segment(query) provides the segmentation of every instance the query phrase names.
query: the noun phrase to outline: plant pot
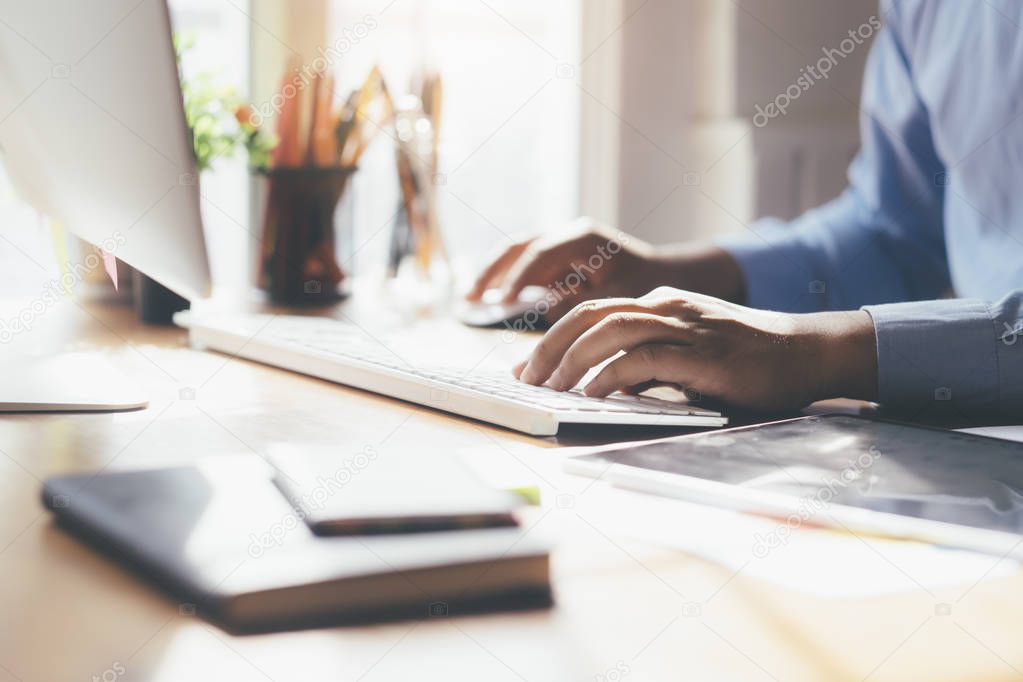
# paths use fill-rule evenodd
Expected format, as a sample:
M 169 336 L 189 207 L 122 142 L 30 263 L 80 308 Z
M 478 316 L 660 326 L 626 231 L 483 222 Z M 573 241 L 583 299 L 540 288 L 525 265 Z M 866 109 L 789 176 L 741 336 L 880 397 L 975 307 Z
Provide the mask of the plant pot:
M 334 218 L 338 205 L 348 186 L 355 167 L 301 167 L 273 169 L 261 173 L 267 182 L 258 281 L 273 303 L 291 306 L 302 305 L 323 305 L 343 298 L 346 292 L 343 283 L 345 275 L 337 261 L 337 237 Z
M 189 309 L 190 305 L 189 301 L 137 270 L 133 270 L 134 307 L 139 320 L 147 324 L 160 325 L 169 325 L 173 323 L 173 313 Z

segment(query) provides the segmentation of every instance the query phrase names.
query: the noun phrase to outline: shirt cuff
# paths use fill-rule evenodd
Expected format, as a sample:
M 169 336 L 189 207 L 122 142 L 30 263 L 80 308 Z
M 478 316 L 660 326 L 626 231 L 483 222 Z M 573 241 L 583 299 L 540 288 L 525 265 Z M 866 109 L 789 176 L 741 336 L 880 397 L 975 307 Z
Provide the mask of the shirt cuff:
M 738 264 L 743 275 L 745 287 L 745 306 L 759 309 L 800 313 L 827 309 L 827 281 L 813 273 L 812 256 L 796 231 L 786 227 L 780 220 L 764 219 L 752 225 L 751 233 L 721 238 L 715 244 L 730 254 Z
M 977 300 L 952 299 L 931 301 L 863 306 L 874 322 L 878 354 L 878 381 L 879 401 L 884 407 L 900 411 L 913 411 L 963 417 L 984 410 L 997 410 L 1001 405 L 1001 380 L 999 366 L 1000 325 L 998 315 L 990 304 Z

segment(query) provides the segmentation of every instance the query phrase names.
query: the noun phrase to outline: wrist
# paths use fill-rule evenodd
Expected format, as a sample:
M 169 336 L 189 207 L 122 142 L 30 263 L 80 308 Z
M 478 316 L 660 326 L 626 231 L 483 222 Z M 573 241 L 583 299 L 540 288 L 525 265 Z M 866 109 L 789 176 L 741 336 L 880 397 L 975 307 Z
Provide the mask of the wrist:
M 843 397 L 871 401 L 877 401 L 877 349 L 875 331 L 872 319 L 866 311 L 843 311 L 800 315 L 805 332 L 813 339 L 812 365 L 815 369 L 813 396 L 815 400 Z
M 663 285 L 700 293 L 727 301 L 741 303 L 745 296 L 743 276 L 739 265 L 728 252 L 716 246 L 704 243 L 692 243 L 666 249 L 649 257 L 649 272 L 658 282 L 650 289 Z

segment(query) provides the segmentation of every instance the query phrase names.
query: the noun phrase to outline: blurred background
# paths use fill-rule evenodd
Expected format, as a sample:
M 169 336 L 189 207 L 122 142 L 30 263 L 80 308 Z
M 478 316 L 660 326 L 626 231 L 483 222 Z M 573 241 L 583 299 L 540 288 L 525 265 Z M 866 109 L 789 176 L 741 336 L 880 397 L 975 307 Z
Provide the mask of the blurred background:
M 874 0 L 324 0 L 170 0 L 176 31 L 196 38 L 182 61 L 185 75 L 211 71 L 257 107 L 274 97 L 290 59 L 307 63 L 333 49 L 330 65 L 342 93 L 358 87 L 373 64 L 379 64 L 393 93 L 401 94 L 424 68 L 436 69 L 444 78 L 444 118 L 437 185 L 441 229 L 456 272 L 462 281 L 517 235 L 554 229 L 582 213 L 659 243 L 743 230 L 760 216 L 791 217 L 836 195 L 844 186 L 846 165 L 856 150 L 859 91 L 869 40 L 842 55 L 830 73 L 794 98 L 786 113 L 758 126 L 756 114 L 798 80 L 802 72 L 879 11 Z M 215 280 L 220 287 L 245 287 L 251 285 L 261 197 L 243 158 L 220 159 L 202 178 L 204 212 Z M 399 194 L 393 142 L 380 135 L 366 153 L 344 207 L 352 227 L 345 247 L 359 274 L 383 269 Z M 56 270 L 52 236 L 44 223 L 19 201 L 0 177 L 0 260 L 8 270 L 25 268 L 21 286 L 36 292 L 39 269 L 25 264 L 25 255 Z

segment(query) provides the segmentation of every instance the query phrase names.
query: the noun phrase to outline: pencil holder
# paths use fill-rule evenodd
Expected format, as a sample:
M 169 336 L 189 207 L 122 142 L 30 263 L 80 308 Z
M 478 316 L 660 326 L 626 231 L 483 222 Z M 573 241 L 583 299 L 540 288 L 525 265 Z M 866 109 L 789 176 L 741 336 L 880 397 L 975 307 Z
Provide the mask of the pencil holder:
M 417 97 L 409 96 L 402 99 L 395 118 L 396 144 L 396 164 L 401 195 L 399 208 L 394 219 L 387 272 L 394 282 L 411 284 L 409 295 L 427 299 L 443 300 L 450 294 L 451 269 L 441 232 L 438 215 L 438 186 L 446 180 L 438 171 L 439 159 L 438 139 L 433 120 L 423 110 L 421 101 Z
M 271 168 L 260 172 L 267 182 L 258 273 L 258 285 L 267 292 L 272 302 L 285 305 L 312 305 L 328 303 L 343 298 L 342 282 L 345 276 L 337 260 L 337 239 L 335 217 L 340 200 L 344 195 L 356 167 L 310 167 Z

